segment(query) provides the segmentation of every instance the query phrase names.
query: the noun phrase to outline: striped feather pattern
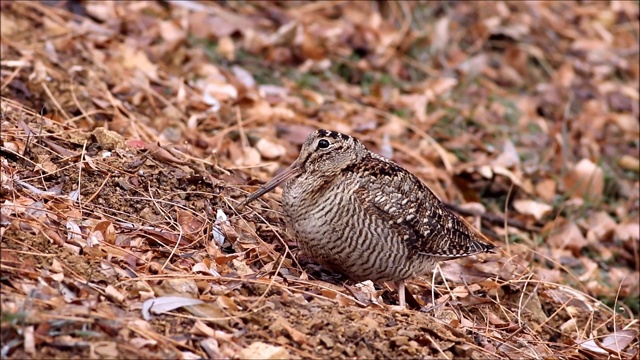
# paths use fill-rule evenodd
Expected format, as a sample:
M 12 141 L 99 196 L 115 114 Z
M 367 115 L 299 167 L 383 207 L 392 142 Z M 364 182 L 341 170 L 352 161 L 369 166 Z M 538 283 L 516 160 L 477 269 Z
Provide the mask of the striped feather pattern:
M 285 183 L 282 202 L 287 224 L 305 252 L 325 267 L 344 274 L 357 281 L 399 281 L 429 272 L 437 261 L 462 257 L 489 251 L 495 246 L 481 241 L 469 226 L 446 208 L 444 204 L 415 176 L 400 166 L 369 151 L 356 139 L 348 135 L 326 130 L 318 130 L 310 135 L 303 146 L 299 157 L 289 170 L 296 174 Z

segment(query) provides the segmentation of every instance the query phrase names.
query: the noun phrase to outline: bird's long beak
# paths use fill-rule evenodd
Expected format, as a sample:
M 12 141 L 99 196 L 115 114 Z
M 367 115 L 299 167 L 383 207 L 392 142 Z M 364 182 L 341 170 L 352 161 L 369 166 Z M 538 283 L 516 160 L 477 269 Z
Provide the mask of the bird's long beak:
M 292 164 L 285 170 L 276 176 L 251 195 L 240 204 L 236 209 L 241 211 L 246 205 L 260 197 L 276 188 L 276 187 L 302 172 L 301 166 L 296 161 Z

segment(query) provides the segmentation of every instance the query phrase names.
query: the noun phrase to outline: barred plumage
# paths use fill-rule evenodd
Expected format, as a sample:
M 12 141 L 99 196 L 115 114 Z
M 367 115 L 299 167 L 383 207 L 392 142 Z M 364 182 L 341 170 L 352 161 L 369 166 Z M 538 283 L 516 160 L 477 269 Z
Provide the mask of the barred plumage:
M 356 138 L 333 131 L 317 130 L 307 138 L 298 157 L 291 166 L 247 198 L 241 207 L 285 182 L 282 203 L 286 221 L 305 253 L 327 268 L 344 274 L 356 281 L 371 280 L 375 282 L 392 281 L 399 284 L 400 305 L 404 306 L 404 279 L 429 273 L 437 261 L 457 258 L 492 251 L 493 245 L 480 241 L 474 231 L 452 212 L 414 175 L 397 164 L 369 151 Z

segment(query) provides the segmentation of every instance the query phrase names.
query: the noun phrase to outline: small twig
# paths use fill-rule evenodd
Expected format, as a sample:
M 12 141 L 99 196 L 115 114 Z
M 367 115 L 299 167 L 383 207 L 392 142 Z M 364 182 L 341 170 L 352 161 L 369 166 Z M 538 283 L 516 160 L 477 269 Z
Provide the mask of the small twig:
M 110 178 L 112 174 L 110 172 L 100 186 L 94 193 L 85 203 L 84 205 L 87 205 L 87 203 L 91 203 L 99 194 L 107 182 Z

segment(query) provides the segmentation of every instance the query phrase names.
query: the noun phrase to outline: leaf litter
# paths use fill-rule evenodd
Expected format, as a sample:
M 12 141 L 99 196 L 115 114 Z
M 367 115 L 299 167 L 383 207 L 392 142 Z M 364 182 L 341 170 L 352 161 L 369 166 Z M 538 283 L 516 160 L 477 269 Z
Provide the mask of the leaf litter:
M 1 106 L 0 211 L 3 357 L 238 358 L 359 358 L 436 357 L 443 358 L 638 357 L 640 239 L 638 5 L 633 2 L 497 2 L 493 3 L 293 2 L 218 3 L 182 1 L 178 2 L 14 2 L 1 3 Z M 278 203 L 278 191 L 239 213 L 235 207 L 250 192 L 294 160 L 306 135 L 320 126 L 357 135 L 371 149 L 404 165 L 500 248 L 500 253 L 442 264 L 432 277 L 409 281 L 408 310 L 397 311 L 395 293 L 384 284 L 355 284 L 312 263 L 286 232 Z

